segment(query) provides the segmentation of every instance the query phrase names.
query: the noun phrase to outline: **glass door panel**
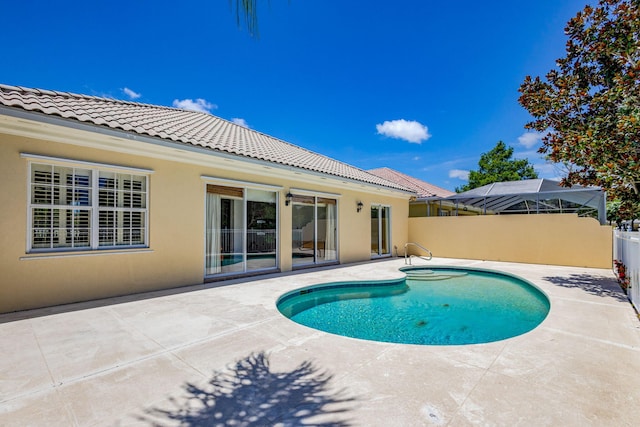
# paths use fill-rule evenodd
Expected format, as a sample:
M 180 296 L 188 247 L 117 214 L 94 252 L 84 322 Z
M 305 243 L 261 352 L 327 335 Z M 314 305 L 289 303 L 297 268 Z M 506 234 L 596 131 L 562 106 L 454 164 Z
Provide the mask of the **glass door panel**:
M 319 200 L 317 207 L 317 239 L 316 246 L 317 262 L 337 261 L 336 235 L 337 231 L 336 222 L 336 217 L 337 211 L 335 201 L 327 201 Z
M 380 206 L 371 206 L 371 253 L 372 257 L 388 255 L 391 253 L 390 248 L 390 207 Z
M 372 206 L 371 209 L 371 252 L 372 256 L 376 256 L 379 254 L 380 240 L 380 231 L 379 210 L 380 206 Z
M 389 240 L 390 220 L 389 215 L 390 207 L 381 207 L 380 212 L 380 250 L 379 255 L 387 255 L 391 253 L 390 250 Z
M 258 270 L 266 268 L 276 268 L 276 262 L 277 234 L 276 223 L 276 194 L 272 192 L 256 190 L 247 190 L 247 229 L 246 233 L 247 251 L 247 261 L 246 266 L 247 270 Z
M 221 199 L 220 195 L 207 191 L 205 203 L 206 210 L 205 225 L 205 275 L 212 275 L 221 273 L 222 264 L 221 247 L 221 231 L 219 227 L 220 219 L 220 211 Z
M 293 266 L 315 263 L 314 249 L 316 220 L 315 222 L 315 204 L 313 198 L 301 197 L 294 197 L 292 204 L 292 262 Z

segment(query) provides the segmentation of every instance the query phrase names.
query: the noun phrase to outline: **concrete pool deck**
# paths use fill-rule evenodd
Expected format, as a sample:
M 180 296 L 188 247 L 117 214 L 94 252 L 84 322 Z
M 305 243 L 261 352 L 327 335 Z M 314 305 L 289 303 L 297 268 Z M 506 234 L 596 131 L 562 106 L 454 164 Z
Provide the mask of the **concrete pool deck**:
M 429 264 L 471 266 L 509 272 L 533 282 L 549 296 L 552 309 L 542 325 L 527 334 L 494 343 L 463 346 L 423 346 L 380 343 L 334 336 L 298 325 L 280 315 L 275 306 L 276 298 L 289 290 L 315 283 L 400 277 L 404 259 L 396 259 L 227 282 L 37 310 L 0 315 L 0 426 L 33 426 L 228 425 L 246 426 L 279 425 L 374 426 L 463 425 L 610 426 L 636 425 L 640 419 L 640 322 L 610 270 L 434 258 Z M 428 264 L 418 259 L 413 264 Z

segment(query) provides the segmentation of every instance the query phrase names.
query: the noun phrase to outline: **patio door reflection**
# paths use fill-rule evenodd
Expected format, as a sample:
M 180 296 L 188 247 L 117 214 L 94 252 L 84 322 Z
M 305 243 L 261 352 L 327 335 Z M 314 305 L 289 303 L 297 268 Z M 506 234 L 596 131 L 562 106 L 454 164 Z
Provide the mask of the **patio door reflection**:
M 371 206 L 371 255 L 374 257 L 390 255 L 390 207 L 378 205 Z
M 296 266 L 316 264 L 337 261 L 337 201 L 334 199 L 311 196 L 294 195 L 292 199 L 292 266 Z

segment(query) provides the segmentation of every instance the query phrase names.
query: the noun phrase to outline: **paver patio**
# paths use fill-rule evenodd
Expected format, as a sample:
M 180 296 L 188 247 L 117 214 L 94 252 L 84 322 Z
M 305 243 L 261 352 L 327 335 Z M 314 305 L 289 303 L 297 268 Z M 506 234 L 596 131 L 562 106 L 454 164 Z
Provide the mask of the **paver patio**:
M 32 426 L 225 425 L 252 426 L 272 425 L 391 426 L 446 425 L 636 426 L 640 417 L 640 321 L 609 270 L 434 258 L 430 264 L 474 266 L 508 272 L 529 280 L 541 288 L 551 299 L 551 312 L 539 327 L 524 335 L 494 343 L 462 346 L 420 346 L 370 342 L 332 335 L 298 325 L 280 315 L 274 304 L 280 295 L 290 290 L 315 283 L 400 277 L 403 258 L 220 283 L 25 312 L 0 315 L 0 426 Z

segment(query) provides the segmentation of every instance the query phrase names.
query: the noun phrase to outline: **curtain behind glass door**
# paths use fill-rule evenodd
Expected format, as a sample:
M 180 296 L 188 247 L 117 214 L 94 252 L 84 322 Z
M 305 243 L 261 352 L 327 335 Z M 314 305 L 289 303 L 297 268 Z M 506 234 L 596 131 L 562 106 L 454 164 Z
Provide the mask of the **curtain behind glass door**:
M 380 206 L 371 206 L 371 255 L 375 257 L 376 256 L 386 255 L 390 254 L 390 207 Z
M 371 253 L 373 257 L 379 255 L 380 235 L 379 206 L 372 206 L 371 209 Z
M 222 273 L 239 272 L 244 271 L 243 248 L 244 243 L 243 222 L 243 200 L 222 198 L 221 201 L 221 219 L 220 223 L 221 243 Z
M 315 229 L 316 225 L 315 216 L 315 201 L 314 197 L 298 196 L 294 196 L 292 203 L 292 266 L 315 263 Z
M 206 230 L 205 253 L 205 275 L 211 275 L 221 273 L 221 268 L 220 241 L 221 237 L 218 225 L 220 222 L 220 195 L 207 192 L 206 197 Z
M 379 255 L 385 255 L 390 254 L 389 236 L 390 232 L 390 207 L 381 207 L 380 212 L 380 250 Z
M 336 240 L 337 228 L 337 208 L 336 201 L 332 199 L 319 199 L 317 203 L 317 262 L 325 262 L 337 260 L 337 244 Z

